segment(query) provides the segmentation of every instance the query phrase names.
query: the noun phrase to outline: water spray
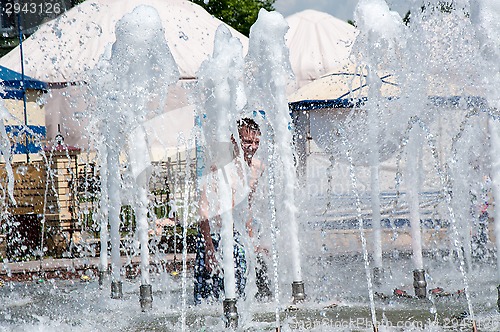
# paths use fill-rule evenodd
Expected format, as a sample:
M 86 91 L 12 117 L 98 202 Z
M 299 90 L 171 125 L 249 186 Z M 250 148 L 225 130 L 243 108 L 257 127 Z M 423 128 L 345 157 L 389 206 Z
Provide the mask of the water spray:
M 370 298 L 370 309 L 372 324 L 374 331 L 377 331 L 377 320 L 375 306 L 373 287 L 372 279 L 369 268 L 369 263 L 367 245 L 363 223 L 361 207 L 361 203 L 357 186 L 357 179 L 354 170 L 354 163 L 352 157 L 350 153 L 351 149 L 349 145 L 349 142 L 346 138 L 345 134 L 342 130 L 340 133 L 341 134 L 342 144 L 347 147 L 346 152 L 346 156 L 349 163 L 349 172 L 353 193 L 355 197 L 356 209 L 361 241 L 365 272 L 367 281 L 369 300 Z
M 148 185 L 150 177 L 150 162 L 146 132 L 143 126 L 144 119 L 163 111 L 168 86 L 178 81 L 179 71 L 164 37 L 161 19 L 156 9 L 142 4 L 118 20 L 115 26 L 116 41 L 112 45 L 109 59 L 103 57 L 92 74 L 90 85 L 97 103 L 90 129 L 98 129 L 97 147 L 101 166 L 101 198 L 100 202 L 101 214 L 101 252 L 99 284 L 102 285 L 107 264 L 107 254 L 108 238 L 107 234 L 108 222 L 110 226 L 109 237 L 111 244 L 112 277 L 111 288 L 111 297 L 116 300 L 123 297 L 121 277 L 120 228 L 121 221 L 120 213 L 123 202 L 122 197 L 122 169 L 121 152 L 128 141 L 129 168 L 135 181 L 133 195 L 135 195 L 133 207 L 136 218 L 141 260 L 140 266 L 141 274 L 140 301 L 143 312 L 152 306 L 152 293 L 149 277 L 148 218 Z M 141 25 L 140 31 L 134 27 Z M 154 99 L 156 103 L 148 103 Z
M 499 183 L 500 177 L 499 158 L 500 144 L 500 137 L 498 133 L 498 129 L 500 128 L 499 122 L 491 117 L 488 119 L 488 123 L 491 143 L 490 144 L 490 156 L 492 160 L 492 169 L 491 173 L 492 185 L 492 190 L 493 196 L 495 200 L 500 196 L 500 187 Z M 495 242 L 497 250 L 500 248 L 500 222 L 498 218 L 500 215 L 496 208 L 494 211 L 494 233 L 496 238 Z M 497 280 L 500 280 L 500 255 L 497 255 Z M 497 289 L 498 295 L 497 300 L 497 304 L 499 312 L 500 310 L 500 283 Z
M 242 85 L 243 69 L 242 46 L 239 40 L 233 37 L 227 27 L 221 25 L 217 30 L 215 38 L 213 56 L 203 63 L 198 72 L 199 82 L 199 94 L 202 103 L 201 110 L 204 114 L 203 131 L 206 147 L 207 164 L 214 167 L 213 178 L 216 182 L 217 207 L 211 202 L 211 212 L 215 215 L 206 217 L 210 218 L 219 215 L 221 220 L 220 235 L 220 248 L 222 255 L 224 294 L 223 308 L 226 327 L 235 329 L 238 325 L 238 314 L 236 304 L 237 293 L 235 259 L 233 254 L 235 245 L 235 233 L 233 213 L 234 203 L 233 190 L 235 185 L 232 181 L 231 173 L 227 173 L 227 166 L 232 162 L 234 149 L 231 142 L 230 135 L 235 132 L 237 113 L 243 109 L 246 99 Z
M 301 266 L 299 231 L 299 221 L 297 215 L 295 192 L 297 184 L 297 170 L 295 166 L 295 152 L 292 145 L 293 140 L 290 113 L 286 91 L 288 80 L 292 77 L 292 73 L 288 50 L 285 43 L 285 35 L 289 27 L 285 19 L 278 13 L 261 10 L 256 22 L 252 27 L 250 34 L 250 49 L 246 59 L 250 66 L 255 68 L 253 80 L 249 85 L 250 95 L 250 102 L 269 112 L 268 121 L 274 132 L 276 152 L 279 156 L 275 161 L 275 165 L 270 164 L 270 168 L 275 167 L 283 173 L 278 180 L 284 189 L 282 197 L 277 197 L 279 201 L 280 219 L 286 220 L 291 267 L 293 275 L 292 282 L 293 304 L 304 301 L 305 297 Z

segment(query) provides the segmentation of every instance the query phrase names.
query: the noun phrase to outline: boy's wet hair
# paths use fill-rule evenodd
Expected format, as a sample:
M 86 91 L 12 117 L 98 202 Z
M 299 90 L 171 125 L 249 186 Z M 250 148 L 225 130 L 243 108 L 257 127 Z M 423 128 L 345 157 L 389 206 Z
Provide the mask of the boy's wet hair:
M 248 128 L 253 131 L 257 131 L 260 135 L 260 128 L 258 124 L 253 119 L 249 118 L 243 118 L 237 121 L 238 129 L 240 129 L 244 126 Z

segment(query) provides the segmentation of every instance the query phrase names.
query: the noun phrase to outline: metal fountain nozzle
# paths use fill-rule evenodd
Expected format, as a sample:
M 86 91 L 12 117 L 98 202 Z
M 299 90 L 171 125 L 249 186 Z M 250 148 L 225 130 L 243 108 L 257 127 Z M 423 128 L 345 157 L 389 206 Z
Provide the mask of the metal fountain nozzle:
M 500 313 L 500 285 L 498 285 L 497 288 L 498 295 L 497 300 L 497 306 Z
M 145 284 L 140 286 L 140 300 L 141 310 L 144 312 L 152 309 L 153 296 L 152 295 L 152 285 L 148 284 Z
M 223 300 L 223 309 L 226 322 L 226 328 L 230 328 L 234 329 L 238 327 L 238 318 L 239 318 L 236 305 L 236 299 L 232 298 L 228 299 Z
M 120 281 L 112 281 L 111 284 L 111 298 L 114 299 L 120 299 L 123 297 L 122 286 L 122 282 Z
M 382 284 L 384 277 L 384 269 L 380 267 L 374 267 L 373 270 L 373 282 L 375 286 L 380 287 Z
M 296 304 L 304 301 L 306 296 L 305 293 L 304 287 L 304 283 L 301 281 L 293 281 L 292 284 L 292 288 L 293 304 Z
M 423 269 L 417 269 L 413 271 L 414 280 L 413 284 L 415 291 L 415 296 L 419 298 L 426 298 L 426 290 L 427 284 L 425 278 L 425 270 Z
M 104 282 L 106 272 L 104 271 L 99 271 L 98 274 L 98 283 L 100 287 L 102 287 Z

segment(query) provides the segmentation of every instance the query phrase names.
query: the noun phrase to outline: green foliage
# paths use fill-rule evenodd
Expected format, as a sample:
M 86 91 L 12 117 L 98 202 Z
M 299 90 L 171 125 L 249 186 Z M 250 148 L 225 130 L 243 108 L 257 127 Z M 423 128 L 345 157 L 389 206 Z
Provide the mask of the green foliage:
M 455 11 L 461 12 L 463 13 L 465 17 L 469 17 L 470 13 L 469 13 L 467 8 L 463 6 L 462 6 L 454 0 L 448 1 L 450 0 L 441 0 L 443 1 L 439 1 L 435 4 L 429 2 L 426 6 L 425 3 L 421 8 L 422 12 L 426 12 L 427 11 L 430 13 L 437 11 L 444 13 L 451 13 Z
M 2 37 L 4 36 L 0 37 L 0 57 L 2 57 L 12 50 L 14 48 L 19 44 L 19 38 L 15 37 Z
M 446 13 L 451 13 L 455 8 L 454 4 L 453 2 L 449 2 L 443 1 L 444 2 L 440 2 L 438 6 L 439 10 Z
M 163 231 L 163 235 L 169 237 L 174 235 L 174 233 L 175 233 L 177 237 L 182 239 L 183 233 L 183 227 L 181 226 L 174 227 L 172 226 L 166 226 Z M 196 236 L 198 233 L 198 228 L 196 227 L 189 227 L 186 232 L 188 237 L 191 236 Z
M 274 10 L 273 3 L 274 5 L 275 0 L 209 0 L 206 4 L 204 0 L 190 0 L 193 2 L 201 6 L 211 14 L 248 37 L 250 30 L 250 28 L 257 19 L 258 13 L 261 8 L 271 11 Z
M 428 2 L 423 4 L 420 8 L 422 14 L 427 14 L 425 13 L 431 14 L 434 12 L 439 12 L 449 14 L 453 12 L 458 10 L 462 11 L 465 17 L 469 17 L 470 13 L 464 8 L 458 8 L 455 0 L 447 1 L 449 0 L 444 0 L 439 2 L 435 3 Z M 408 11 L 403 19 L 405 25 L 409 26 L 411 22 L 411 13 L 412 12 Z
M 121 223 L 121 230 L 122 232 L 126 232 L 131 230 L 135 230 L 136 223 L 136 219 L 134 211 L 131 205 L 125 205 L 121 207 L 120 215 Z

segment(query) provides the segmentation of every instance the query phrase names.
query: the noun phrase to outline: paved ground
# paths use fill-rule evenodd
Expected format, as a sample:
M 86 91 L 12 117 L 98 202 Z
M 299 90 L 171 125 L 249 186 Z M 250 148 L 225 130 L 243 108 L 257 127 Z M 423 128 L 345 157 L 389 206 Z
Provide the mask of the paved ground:
M 53 278 L 62 278 L 67 279 L 74 278 L 78 278 L 84 274 L 93 273 L 97 273 L 99 262 L 99 257 L 89 257 L 87 258 L 60 258 L 62 259 L 47 258 L 42 260 L 22 262 L 0 263 L 0 280 L 7 281 L 11 281 L 36 280 L 42 278 L 46 279 Z M 171 271 L 182 268 L 182 254 L 177 254 L 174 258 L 174 254 L 167 254 L 160 261 L 151 261 L 151 270 L 160 270 Z M 135 257 L 130 261 L 127 257 L 122 257 L 122 264 L 125 268 L 126 274 L 137 274 L 140 261 L 140 257 Z M 190 268 L 194 260 L 194 254 L 188 254 L 187 258 L 188 268 Z

